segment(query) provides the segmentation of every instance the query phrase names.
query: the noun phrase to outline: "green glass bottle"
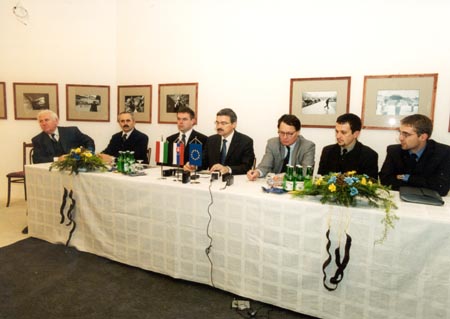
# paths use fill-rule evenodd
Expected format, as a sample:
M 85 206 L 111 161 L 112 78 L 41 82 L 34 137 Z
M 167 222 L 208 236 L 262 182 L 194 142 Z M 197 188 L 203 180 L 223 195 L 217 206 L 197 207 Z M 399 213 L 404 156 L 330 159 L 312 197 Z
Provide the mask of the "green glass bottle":
M 313 181 L 313 170 L 312 166 L 308 165 L 306 169 L 306 173 L 304 177 L 304 189 L 307 190 L 311 190 Z
M 287 165 L 286 172 L 283 179 L 283 189 L 286 191 L 291 191 L 295 189 L 295 184 L 294 167 L 291 165 Z
M 122 151 L 119 151 L 119 155 L 117 159 L 117 171 L 123 173 L 124 164 L 124 160 L 123 153 Z
M 295 174 L 296 177 L 295 190 L 303 190 L 304 188 L 304 181 L 303 166 L 301 165 L 296 165 Z

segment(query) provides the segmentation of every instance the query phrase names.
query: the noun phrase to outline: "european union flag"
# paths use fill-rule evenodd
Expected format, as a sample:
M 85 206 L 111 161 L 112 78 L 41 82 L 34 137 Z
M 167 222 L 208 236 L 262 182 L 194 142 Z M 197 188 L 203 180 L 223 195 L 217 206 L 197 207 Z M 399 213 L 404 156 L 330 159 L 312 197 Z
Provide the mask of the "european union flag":
M 202 164 L 202 144 L 196 143 L 193 143 L 189 144 L 189 164 L 192 165 L 200 167 Z

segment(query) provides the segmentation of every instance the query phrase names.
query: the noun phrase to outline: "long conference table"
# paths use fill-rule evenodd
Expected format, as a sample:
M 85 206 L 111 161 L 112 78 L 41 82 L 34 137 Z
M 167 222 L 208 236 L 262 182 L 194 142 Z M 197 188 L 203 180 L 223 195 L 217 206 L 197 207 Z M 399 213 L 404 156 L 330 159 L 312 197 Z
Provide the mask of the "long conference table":
M 243 176 L 234 176 L 234 184 L 225 188 L 221 180 L 211 182 L 208 176 L 201 176 L 198 183 L 183 184 L 171 177 L 162 180 L 160 167 L 146 170 L 147 176 L 132 177 L 109 172 L 71 174 L 49 170 L 49 163 L 26 166 L 29 235 L 54 243 L 66 243 L 72 226 L 61 222 L 60 211 L 65 188 L 70 191 L 76 203 L 72 214 L 76 226 L 69 244 L 81 250 L 134 266 L 178 278 L 208 285 L 242 296 L 320 318 L 343 318 L 348 319 L 379 318 L 450 318 L 450 220 L 449 197 L 445 197 L 446 204 L 440 207 L 400 202 L 397 192 L 393 192 L 399 208 L 396 212 L 399 219 L 382 244 L 373 244 L 382 234 L 384 227 L 380 222 L 385 212 L 363 204 L 351 208 L 321 204 L 318 198 L 294 198 L 288 194 L 270 194 L 262 192 L 265 180 L 250 182 Z M 327 240 L 325 234 L 329 228 L 331 235 L 333 261 L 327 269 L 330 277 L 334 272 L 334 249 L 339 241 L 344 245 L 346 231 L 352 238 L 349 261 L 342 280 L 335 291 L 324 289 L 322 266 L 328 256 L 326 248 Z M 205 252 L 210 245 L 209 260 Z M 72 203 L 68 197 L 65 207 Z

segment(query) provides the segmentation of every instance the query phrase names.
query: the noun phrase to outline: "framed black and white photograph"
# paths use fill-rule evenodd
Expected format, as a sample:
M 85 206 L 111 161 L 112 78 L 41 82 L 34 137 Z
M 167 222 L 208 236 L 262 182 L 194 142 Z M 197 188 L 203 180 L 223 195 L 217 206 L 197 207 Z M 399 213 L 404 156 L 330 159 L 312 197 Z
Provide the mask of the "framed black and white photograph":
M 296 115 L 300 120 L 303 127 L 327 127 L 334 128 L 336 119 L 341 114 L 348 112 L 349 106 L 351 77 L 327 77 L 325 78 L 299 78 L 291 79 L 290 88 L 290 114 Z
M 67 121 L 88 121 L 109 122 L 110 118 L 109 116 L 110 102 L 110 87 L 103 85 L 89 85 L 67 84 L 66 87 L 66 95 Z
M 5 119 L 7 118 L 6 105 L 6 97 L 5 82 L 0 82 L 0 119 Z
M 159 84 L 159 102 L 158 123 L 176 123 L 176 111 L 182 107 L 188 107 L 192 109 L 197 115 L 198 83 L 178 83 L 174 84 Z
M 410 75 L 393 75 L 365 76 L 364 81 L 364 88 L 362 112 L 362 120 L 364 128 L 373 129 L 398 129 L 401 118 L 413 114 L 424 114 L 433 120 L 436 90 L 438 74 L 414 74 Z
M 134 117 L 137 123 L 151 123 L 152 94 L 152 85 L 125 85 L 123 86 L 118 86 L 118 113 L 126 111 L 134 113 Z
M 36 120 L 38 113 L 42 110 L 51 110 L 58 114 L 59 113 L 58 100 L 58 84 L 54 83 L 13 83 L 14 99 L 15 119 L 22 120 Z

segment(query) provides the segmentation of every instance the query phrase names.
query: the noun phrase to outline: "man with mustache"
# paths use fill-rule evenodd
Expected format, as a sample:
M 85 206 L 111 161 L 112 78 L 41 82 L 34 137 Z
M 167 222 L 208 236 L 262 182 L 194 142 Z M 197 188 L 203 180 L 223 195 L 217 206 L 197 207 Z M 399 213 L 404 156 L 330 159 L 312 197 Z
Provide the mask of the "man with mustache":
M 235 129 L 237 125 L 237 116 L 233 110 L 229 108 L 224 108 L 217 113 L 215 123 L 217 134 L 208 137 L 203 152 L 203 162 L 202 167 L 211 171 L 219 171 L 223 174 L 228 173 L 235 175 L 244 174 L 252 167 L 255 158 L 253 144 L 253 140 L 248 136 L 238 132 Z M 187 163 L 183 168 L 192 171 L 196 168 Z
M 100 155 L 105 162 L 110 162 L 119 156 L 119 151 L 133 151 L 136 160 L 143 160 L 143 163 L 150 163 L 147 155 L 148 141 L 148 136 L 145 134 L 135 129 L 135 123 L 134 114 L 130 112 L 121 112 L 118 116 L 118 123 L 123 130 L 113 135 L 107 147 Z
M 378 178 L 378 155 L 374 150 L 358 141 L 362 125 L 361 120 L 357 115 L 351 113 L 347 113 L 337 117 L 335 128 L 336 144 L 325 146 L 322 150 L 319 166 L 318 174 L 325 175 L 331 172 L 340 172 L 344 173 L 350 171 L 355 171 L 359 174 L 365 174 L 377 180 Z
M 404 118 L 400 121 L 399 136 L 400 144 L 390 145 L 387 148 L 387 154 L 383 165 L 380 172 L 380 179 L 382 184 L 392 186 L 392 189 L 397 190 L 402 186 L 422 187 L 432 189 L 436 191 L 442 196 L 447 195 L 450 185 L 450 145 L 442 144 L 430 139 L 432 133 L 433 127 L 432 121 L 424 115 L 420 114 L 414 114 Z

